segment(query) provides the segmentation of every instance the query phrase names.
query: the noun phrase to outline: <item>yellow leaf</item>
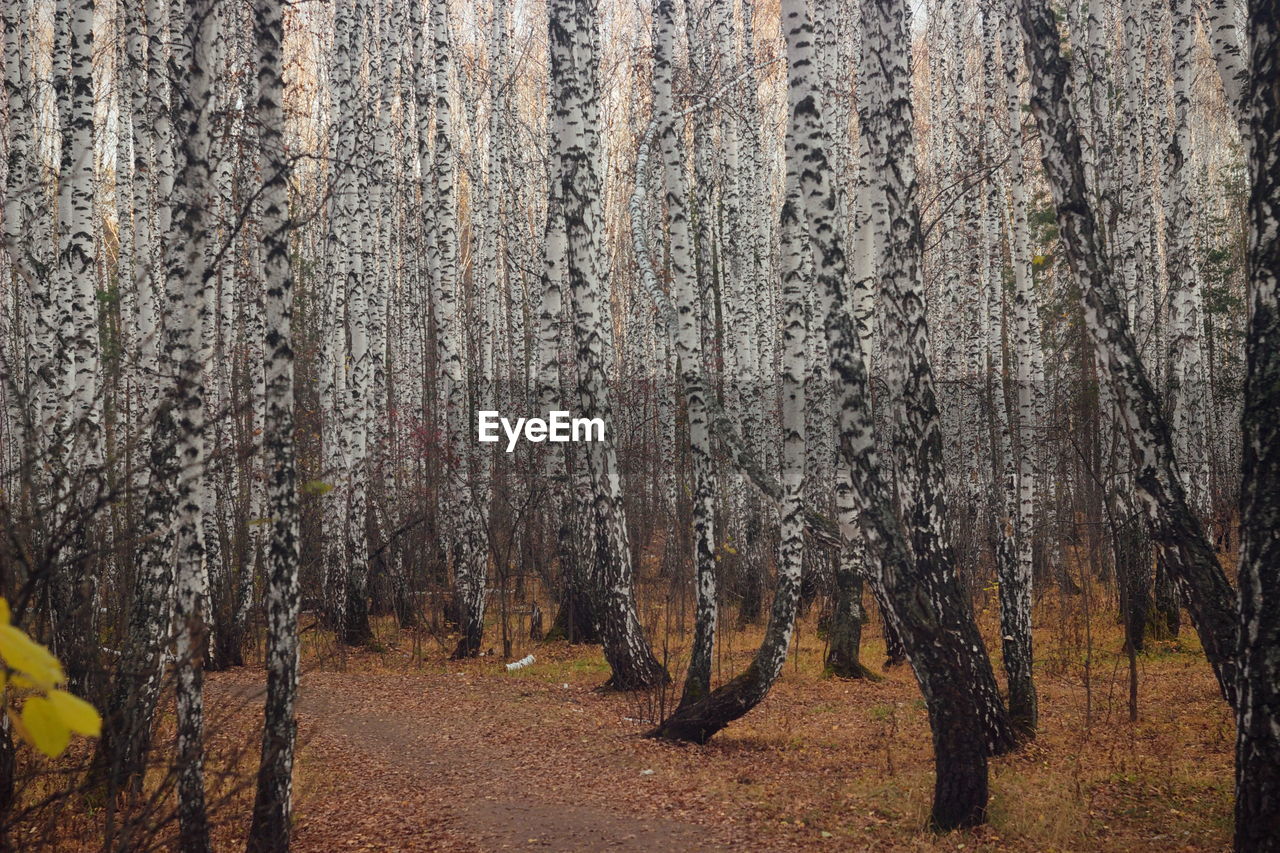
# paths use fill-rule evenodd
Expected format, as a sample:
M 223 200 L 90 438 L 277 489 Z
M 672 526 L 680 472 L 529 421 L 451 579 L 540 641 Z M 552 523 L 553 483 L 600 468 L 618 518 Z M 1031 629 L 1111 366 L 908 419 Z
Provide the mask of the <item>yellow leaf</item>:
M 33 745 L 49 757 L 57 757 L 65 750 L 70 741 L 71 731 L 62 721 L 49 701 L 41 697 L 31 697 L 25 702 L 22 712 L 22 720 Z
M 45 690 L 64 680 L 61 666 L 57 660 L 46 648 L 29 637 L 19 629 L 11 625 L 0 625 L 0 656 L 10 668 L 23 672 L 34 682 Z
M 0 623 L 8 625 L 11 620 L 10 608 L 6 599 L 0 597 Z
M 54 689 L 48 693 L 48 700 L 64 724 L 73 731 L 83 735 L 95 737 L 99 736 L 101 729 L 101 717 L 93 706 L 88 702 L 62 690 Z

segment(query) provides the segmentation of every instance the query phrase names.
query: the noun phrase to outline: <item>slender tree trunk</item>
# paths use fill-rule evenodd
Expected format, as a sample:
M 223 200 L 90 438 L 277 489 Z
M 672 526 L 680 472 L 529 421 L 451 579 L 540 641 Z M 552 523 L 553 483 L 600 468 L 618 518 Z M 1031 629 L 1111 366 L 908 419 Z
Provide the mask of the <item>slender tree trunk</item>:
M 1033 657 L 1031 623 L 1033 568 L 1033 530 L 1035 525 L 1037 477 L 1034 443 L 1038 432 L 1036 399 L 1045 381 L 1037 354 L 1039 313 L 1031 266 L 1022 130 L 1022 108 L 1018 62 L 1020 37 L 1013 8 L 1006 8 L 999 19 L 990 11 L 984 11 L 984 34 L 987 39 L 989 54 L 993 54 L 997 22 L 1002 24 L 1005 100 L 1010 132 L 1008 175 L 1011 186 L 1009 209 L 1010 259 L 1014 274 L 1014 318 L 1013 351 L 1017 410 L 1015 486 L 1016 490 L 1016 511 L 1011 513 L 1014 553 L 1009 555 L 1008 574 L 1001 577 L 1002 641 L 1004 663 L 1009 685 L 1009 708 L 1011 720 L 1024 732 L 1034 732 L 1038 718 L 1038 706 L 1032 669 Z M 1005 392 L 1002 386 L 997 389 L 1003 406 Z M 994 133 L 987 138 L 994 145 Z
M 211 271 L 206 260 L 209 228 L 206 206 L 210 183 L 210 120 L 212 57 L 215 28 L 215 5 L 209 0 L 190 0 L 181 7 L 183 30 L 173 41 L 169 76 L 175 88 L 175 136 L 180 146 L 173 189 L 173 227 L 167 252 L 168 306 L 164 357 L 174 370 L 173 402 L 177 434 L 178 475 L 174 484 L 176 547 L 174 618 L 177 624 L 177 714 L 179 818 L 179 845 L 184 853 L 204 853 L 211 850 L 205 800 L 203 765 L 203 651 L 206 646 L 208 581 L 203 565 L 204 552 L 199 500 L 205 465 L 205 395 L 201 337 L 211 289 Z
M 1280 167 L 1276 158 L 1280 145 L 1280 95 L 1276 82 L 1280 77 L 1280 6 L 1273 0 L 1250 0 L 1248 41 L 1251 60 L 1247 91 L 1252 186 L 1249 201 L 1250 234 L 1248 262 L 1253 314 L 1246 343 L 1248 366 L 1245 388 L 1241 501 L 1240 602 L 1236 771 L 1235 850 L 1240 851 L 1280 851 L 1280 303 L 1277 292 L 1280 275 Z
M 298 675 L 298 620 L 299 604 L 298 505 L 294 427 L 293 277 L 290 254 L 289 173 L 285 142 L 283 58 L 284 20 L 281 0 L 255 0 L 254 15 L 258 87 L 257 116 L 260 130 L 262 187 L 262 249 L 264 284 L 265 341 L 262 350 L 265 366 L 265 413 L 262 438 L 266 464 L 270 534 L 267 551 L 267 692 L 260 764 L 248 850 L 252 853 L 286 853 L 290 846 L 291 780 L 296 734 L 295 705 Z
M 168 17 L 167 3 L 150 0 L 144 10 L 132 9 L 128 19 L 128 50 L 133 78 L 132 101 L 135 167 L 133 180 L 135 283 L 137 290 L 136 352 L 138 381 L 137 426 L 147 434 L 148 459 L 138 478 L 144 490 L 141 522 L 143 529 L 158 532 L 143 539 L 136 558 L 137 571 L 127 635 L 104 714 L 106 720 L 90 774 L 90 786 L 101 786 L 108 795 L 121 791 L 141 793 L 157 703 L 163 681 L 163 652 L 171 640 L 170 621 L 174 591 L 173 556 L 174 485 L 179 475 L 175 448 L 176 434 L 171 401 L 152 402 L 159 396 L 160 332 L 158 312 L 163 295 L 164 269 L 156 270 L 157 246 L 152 237 L 152 211 L 145 207 L 154 198 L 156 233 L 168 239 L 171 225 L 168 192 L 172 186 L 171 116 L 167 103 L 164 33 Z M 161 192 L 151 192 L 153 179 Z
M 169 621 L 174 585 L 172 560 L 175 541 L 172 521 L 175 509 L 173 486 L 180 474 L 175 453 L 176 434 L 170 404 L 165 401 L 155 413 L 151 439 L 149 478 L 142 518 L 144 528 L 158 532 L 145 540 L 138 556 L 139 574 L 131 610 L 127 638 L 104 715 L 105 721 L 90 777 L 90 785 L 101 786 L 109 797 L 122 790 L 141 794 L 156 708 L 163 677 L 163 652 L 170 640 Z
M 806 455 L 805 384 L 806 327 L 803 282 L 804 257 L 807 250 L 799 198 L 799 167 L 793 143 L 789 141 L 786 193 L 781 216 L 783 263 L 783 341 L 781 391 L 783 430 L 784 437 L 777 582 L 772 608 L 761 645 L 748 669 L 725 684 L 695 701 L 683 701 L 678 709 L 649 734 L 655 737 L 705 743 L 710 737 L 760 704 L 781 673 L 794 628 L 799 597 L 804 544 L 803 485 Z
M 454 600 L 460 619 L 460 638 L 453 655 L 457 658 L 478 656 L 483 634 L 483 622 L 487 584 L 487 547 L 483 520 L 472 493 L 467 464 L 467 393 L 463 361 L 457 256 L 456 171 L 448 77 L 451 61 L 447 0 L 431 0 L 431 31 L 435 48 L 436 150 L 434 199 L 437 207 L 432 223 L 434 237 L 432 242 L 438 359 L 442 382 L 446 441 L 449 448 L 445 486 L 442 492 L 441 515 L 459 527 L 453 534 Z
M 672 59 L 675 31 L 674 0 L 658 0 L 655 6 L 655 57 L 654 62 L 655 118 L 659 124 L 670 243 L 670 275 L 675 296 L 676 326 L 675 344 L 687 411 L 693 474 L 693 554 L 697 607 L 693 644 L 681 704 L 693 703 L 709 693 L 717 614 L 715 564 L 713 461 L 703 376 L 699 301 L 686 205 L 688 188 L 680 139 L 683 135 L 673 112 Z

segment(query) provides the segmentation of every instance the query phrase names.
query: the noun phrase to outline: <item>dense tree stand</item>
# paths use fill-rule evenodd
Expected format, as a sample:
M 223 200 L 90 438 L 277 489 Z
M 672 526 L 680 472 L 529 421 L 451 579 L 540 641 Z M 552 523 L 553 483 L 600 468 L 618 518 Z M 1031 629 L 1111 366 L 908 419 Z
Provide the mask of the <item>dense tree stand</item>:
M 928 827 L 942 832 L 986 821 L 991 791 L 1028 793 L 998 815 L 1010 849 L 1142 845 L 1164 836 L 1184 846 L 1280 853 L 1280 0 L 6 0 L 0 7 L 0 711 L 0 848 L 285 852 L 420 845 L 690 848 L 818 843 L 902 844 L 913 829 L 875 819 L 908 781 L 935 773 Z M 639 782 L 626 732 L 699 745 L 742 728 L 768 756 L 644 743 Z M 639 785 L 665 811 L 649 823 L 619 803 Z M 1233 829 L 1223 789 L 1234 754 Z M 769 805 L 751 795 L 766 764 Z M 299 719 L 318 747 L 298 753 Z M 820 818 L 783 822 L 817 802 Z M 995 761 L 1025 745 L 1036 759 Z

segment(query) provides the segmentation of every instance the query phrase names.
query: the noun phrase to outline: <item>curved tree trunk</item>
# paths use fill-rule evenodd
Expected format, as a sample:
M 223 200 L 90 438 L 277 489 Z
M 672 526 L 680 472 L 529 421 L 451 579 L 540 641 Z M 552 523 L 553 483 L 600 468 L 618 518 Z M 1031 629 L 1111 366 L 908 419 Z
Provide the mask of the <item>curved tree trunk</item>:
M 794 629 L 799 598 L 804 541 L 804 526 L 802 500 L 805 463 L 805 386 L 806 323 L 802 278 L 807 247 L 799 207 L 799 167 L 792 142 L 789 138 L 786 196 L 781 215 L 783 266 L 782 290 L 783 350 L 781 385 L 783 433 L 783 457 L 777 578 L 773 603 L 762 643 L 749 667 L 734 679 L 696 700 L 683 699 L 677 710 L 651 732 L 649 736 L 702 743 L 759 704 L 780 675 Z
M 604 439 L 582 447 L 591 487 L 593 592 L 605 653 L 613 672 L 609 685 L 618 689 L 644 688 L 665 682 L 669 677 L 652 652 L 639 623 L 633 589 L 633 575 L 615 443 L 609 430 L 614 423 L 609 393 L 603 315 L 608 292 L 602 237 L 601 153 L 599 103 L 597 10 L 593 0 L 554 0 L 549 5 L 552 122 L 561 131 L 554 135 L 553 175 L 561 201 L 577 363 L 578 416 L 601 419 L 607 425 Z
M 880 373 L 889 385 L 888 404 L 893 427 L 893 457 L 897 463 L 897 493 L 911 550 L 925 590 L 934 600 L 934 610 L 961 641 L 956 651 L 967 668 L 990 755 L 1006 753 L 1017 743 L 968 599 L 956 577 L 956 556 L 950 539 L 942 455 L 942 437 L 929 352 L 922 274 L 923 242 L 918 210 L 913 110 L 911 100 L 910 39 L 906 6 L 901 0 L 866 0 L 863 7 L 865 24 L 863 126 L 869 140 L 873 177 L 884 203 L 879 277 L 886 331 Z M 910 642 L 903 638 L 907 654 L 911 654 Z
M 812 31 L 803 0 L 784 0 L 782 22 L 787 35 L 791 108 L 788 173 L 798 179 L 824 311 L 828 347 L 838 391 L 841 455 L 850 468 L 864 535 L 871 553 L 879 599 L 902 636 L 929 709 L 934 736 L 936 779 L 932 823 L 943 829 L 983 822 L 987 798 L 986 738 L 956 635 L 947 629 L 921 582 L 920 569 L 907 551 L 903 532 L 889 506 L 887 486 L 881 477 L 867 402 L 867 377 L 859 340 L 846 298 L 846 271 L 841 235 L 833 228 L 836 202 L 825 154 L 827 138 L 810 82 Z M 773 614 L 762 648 L 748 670 L 699 702 L 681 709 L 652 733 L 661 736 L 703 741 L 754 706 L 777 673 L 771 670 L 780 640 L 788 639 L 798 591 L 798 567 L 784 562 Z M 795 465 L 803 466 L 803 448 L 797 449 L 792 428 L 787 449 Z M 784 524 L 791 517 L 784 502 Z M 901 7 L 890 14 L 903 15 Z
M 833 221 L 837 205 L 825 156 L 826 135 L 819 106 L 804 90 L 810 62 L 807 47 L 810 29 L 801 0 L 785 0 L 783 15 L 792 67 L 792 129 L 805 162 L 802 183 L 824 313 L 829 355 L 838 393 L 840 456 L 850 469 L 863 540 L 867 543 L 870 579 L 883 613 L 901 639 L 929 710 L 936 766 L 932 824 L 944 829 L 984 822 L 988 791 L 986 755 L 991 748 L 990 730 L 984 723 L 967 658 L 973 655 L 972 647 L 947 624 L 936 595 L 929 594 L 931 574 L 938 569 L 913 555 L 890 503 L 888 485 L 882 477 L 870 412 L 867 373 L 850 304 L 843 240 Z M 891 93 L 906 85 L 909 63 L 905 4 L 890 1 L 864 4 L 865 39 L 864 55 L 880 57 L 882 78 L 862 80 L 864 98 L 874 110 L 886 110 Z M 890 227 L 878 232 L 883 242 L 882 259 L 902 250 L 904 241 L 919 240 L 918 218 L 909 210 L 886 218 Z M 913 145 L 910 122 L 896 128 L 891 150 L 908 157 Z M 874 161 L 879 170 L 891 165 L 881 151 Z M 965 607 L 966 601 L 944 600 L 945 607 Z M 886 263 L 881 268 L 882 282 L 893 266 Z
M 673 113 L 672 60 L 675 31 L 674 0 L 658 0 L 655 9 L 654 108 L 661 144 L 665 192 L 670 238 L 670 274 L 676 309 L 675 347 L 678 358 L 678 371 L 685 394 L 694 483 L 692 496 L 693 532 L 693 563 L 695 571 L 696 605 L 695 631 L 681 704 L 695 702 L 709 692 L 717 616 L 714 517 L 714 476 L 706 398 L 708 391 L 702 384 L 701 303 L 691 247 L 692 236 L 686 209 L 688 189 L 681 144 L 682 130 Z

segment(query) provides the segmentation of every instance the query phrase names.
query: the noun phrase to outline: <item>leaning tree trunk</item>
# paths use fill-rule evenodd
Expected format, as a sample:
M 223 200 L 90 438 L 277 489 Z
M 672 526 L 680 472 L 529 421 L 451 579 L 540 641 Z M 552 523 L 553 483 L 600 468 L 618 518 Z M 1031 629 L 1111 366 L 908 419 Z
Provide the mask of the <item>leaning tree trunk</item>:
M 279 0 L 256 0 L 254 14 L 258 86 L 257 114 L 260 131 L 262 187 L 262 268 L 264 279 L 265 338 L 263 344 L 265 387 L 263 447 L 266 458 L 267 504 L 271 527 L 267 551 L 267 689 L 260 763 L 248 848 L 251 853 L 286 853 L 290 847 L 292 772 L 296 734 L 295 705 L 298 675 L 299 558 L 298 541 L 299 518 L 294 437 L 294 359 L 292 329 L 293 278 L 290 255 L 289 172 L 284 140 L 283 5 Z
M 1111 266 L 1086 185 L 1080 136 L 1067 94 L 1068 67 L 1060 52 L 1060 38 L 1055 17 L 1045 0 L 1020 0 L 1020 13 L 1032 86 L 1031 107 L 1039 126 L 1045 171 L 1057 209 L 1057 220 L 1070 268 L 1080 286 L 1086 326 L 1117 402 L 1136 465 L 1134 480 L 1146 511 L 1150 532 L 1178 586 L 1225 699 L 1236 707 L 1237 618 L 1234 594 L 1198 519 L 1189 506 L 1178 469 L 1167 420 L 1140 357 L 1117 293 Z
M 1240 851 L 1280 851 L 1280 302 L 1277 291 L 1280 274 L 1280 93 L 1275 82 L 1280 78 L 1280 4 L 1272 0 L 1253 0 L 1249 5 L 1249 41 L 1251 61 L 1247 99 L 1248 119 L 1252 138 L 1249 146 L 1252 189 L 1249 201 L 1250 233 L 1248 260 L 1253 315 L 1246 344 L 1248 362 L 1243 423 L 1243 480 L 1241 494 L 1240 608 L 1236 772 L 1235 850 Z
M 923 241 L 918 208 L 908 15 L 903 0 L 865 0 L 864 4 L 866 88 L 878 90 L 869 97 L 864 123 L 887 224 L 880 249 L 879 281 L 887 316 L 881 371 L 887 382 L 895 461 L 899 461 L 897 491 L 913 557 L 926 593 L 934 598 L 934 609 L 961 641 L 956 648 L 968 672 L 990 755 L 1011 751 L 1017 742 L 968 599 L 956 578 L 956 555 L 950 539 L 942 455 L 942 436 L 929 352 L 922 271 Z
M 802 184 L 824 314 L 828 348 L 839 399 L 839 435 L 842 460 L 850 469 L 863 540 L 867 543 L 868 574 L 881 609 L 903 643 L 929 710 L 935 756 L 935 787 L 931 823 L 942 830 L 985 821 L 989 741 L 966 657 L 972 653 L 939 613 L 937 596 L 927 594 L 930 567 L 914 558 L 889 499 L 889 486 L 882 477 L 870 409 L 869 383 L 851 305 L 842 235 L 833 225 L 836 197 L 825 155 L 826 139 L 818 103 L 805 91 L 811 62 L 808 45 L 811 31 L 802 0 L 784 0 L 783 17 L 791 60 L 792 130 L 805 162 Z M 867 45 L 864 56 L 879 56 L 884 63 L 881 79 L 862 81 L 870 100 L 884 110 L 889 92 L 887 76 L 902 82 L 909 73 L 909 46 L 905 3 L 864 4 Z M 879 234 L 887 244 L 918 238 L 918 225 L 897 216 Z M 913 147 L 909 122 L 895 137 L 900 143 L 890 149 L 901 153 Z M 889 166 L 881 154 L 875 161 L 881 170 Z M 963 602 L 947 601 L 946 606 L 963 606 Z
M 841 457 L 850 468 L 877 599 L 903 639 L 929 709 L 936 760 L 935 797 L 931 823 L 943 829 L 983 822 L 987 799 L 987 747 L 977 705 L 956 636 L 945 627 L 932 596 L 925 594 L 920 573 L 889 500 L 888 485 L 882 480 L 868 405 L 868 381 L 859 339 L 849 306 L 842 236 L 835 226 L 836 196 L 826 158 L 827 138 L 810 80 L 812 29 L 802 0 L 784 0 L 782 22 L 787 33 L 791 114 L 788 173 L 797 177 L 812 246 L 831 364 L 838 394 Z M 789 582 L 775 597 L 774 614 L 757 660 L 747 671 L 697 703 L 680 710 L 655 731 L 657 735 L 702 741 L 750 709 L 769 670 L 765 668 L 788 614 L 793 618 L 799 578 L 779 575 Z M 898 65 L 905 69 L 905 7 L 899 7 L 891 14 L 900 16 L 902 43 L 893 47 Z

